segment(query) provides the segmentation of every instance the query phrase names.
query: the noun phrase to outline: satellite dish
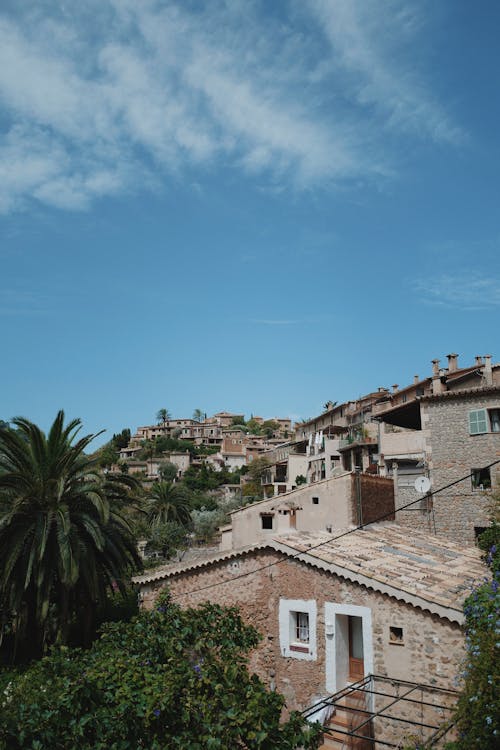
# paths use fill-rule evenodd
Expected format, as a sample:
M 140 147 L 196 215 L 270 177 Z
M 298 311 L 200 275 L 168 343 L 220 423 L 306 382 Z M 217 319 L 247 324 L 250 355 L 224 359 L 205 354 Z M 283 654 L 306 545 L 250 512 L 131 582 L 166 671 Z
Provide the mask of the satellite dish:
M 415 480 L 414 485 L 416 491 L 421 493 L 425 493 L 429 491 L 431 483 L 428 477 L 424 476 L 420 476 Z

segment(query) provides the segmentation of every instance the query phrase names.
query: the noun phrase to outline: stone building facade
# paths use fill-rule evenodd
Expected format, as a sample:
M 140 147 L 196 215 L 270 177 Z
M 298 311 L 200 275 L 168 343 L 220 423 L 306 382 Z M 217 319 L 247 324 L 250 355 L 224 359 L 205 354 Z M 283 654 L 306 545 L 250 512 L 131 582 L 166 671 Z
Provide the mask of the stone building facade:
M 280 537 L 244 550 L 225 552 L 194 564 L 161 569 L 138 577 L 143 607 L 152 608 L 160 591 L 167 585 L 174 600 L 187 607 L 210 601 L 239 608 L 244 619 L 254 625 L 262 634 L 262 641 L 251 657 L 250 667 L 269 685 L 285 695 L 288 709 L 303 709 L 321 697 L 334 693 L 364 675 L 373 674 L 448 688 L 452 686 L 464 653 L 461 608 L 469 585 L 485 573 L 475 549 L 464 554 L 459 546 L 444 540 L 428 541 L 425 535 L 414 534 L 410 543 L 407 532 L 394 524 L 372 526 L 334 541 L 322 534 L 297 534 Z
M 404 407 L 395 409 L 381 417 L 408 428 L 421 443 L 421 453 L 417 464 L 418 453 L 412 453 L 419 473 L 429 478 L 434 495 L 429 499 L 415 488 L 412 475 L 407 483 L 399 468 L 404 454 L 399 455 L 399 464 L 395 463 L 392 473 L 395 489 L 396 516 L 398 522 L 414 528 L 444 536 L 466 544 L 473 544 L 477 535 L 490 523 L 492 492 L 498 491 L 500 479 L 500 459 L 500 385 L 484 385 L 478 387 L 445 391 L 421 397 L 405 411 Z M 414 503 L 410 509 L 397 510 L 410 503 Z M 451 487 L 447 486 L 463 477 L 464 479 Z

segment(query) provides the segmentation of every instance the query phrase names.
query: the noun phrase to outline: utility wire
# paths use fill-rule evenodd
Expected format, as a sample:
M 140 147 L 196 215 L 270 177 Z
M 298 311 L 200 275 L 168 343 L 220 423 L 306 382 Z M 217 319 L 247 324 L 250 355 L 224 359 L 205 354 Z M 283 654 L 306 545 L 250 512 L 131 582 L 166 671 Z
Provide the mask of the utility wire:
M 296 558 L 340 539 L 373 524 L 388 518 L 398 512 L 406 509 L 417 503 L 421 502 L 422 498 L 417 499 L 377 517 L 368 524 L 361 524 L 338 535 L 321 542 L 306 549 L 298 551 L 250 571 L 234 575 L 229 579 L 205 585 L 187 592 L 177 593 L 176 598 L 181 598 L 239 580 L 259 572 L 275 566 L 288 560 Z M 471 472 L 466 475 L 424 495 L 424 497 L 430 498 L 454 486 L 467 479 L 472 477 L 474 472 Z M 481 468 L 482 472 L 500 463 L 499 459 Z M 463 552 L 463 555 L 472 559 L 476 558 Z

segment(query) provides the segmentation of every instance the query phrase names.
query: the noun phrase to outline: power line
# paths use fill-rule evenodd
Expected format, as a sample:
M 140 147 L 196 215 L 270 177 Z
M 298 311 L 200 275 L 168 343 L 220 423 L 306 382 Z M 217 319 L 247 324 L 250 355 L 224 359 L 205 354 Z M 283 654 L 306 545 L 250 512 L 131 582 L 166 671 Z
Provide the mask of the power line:
M 270 568 L 289 560 L 295 558 L 331 543 L 373 524 L 386 519 L 398 512 L 406 509 L 417 503 L 421 502 L 422 498 L 418 498 L 398 508 L 383 514 L 374 519 L 368 524 L 361 524 L 338 535 L 321 542 L 308 548 L 283 557 L 270 563 L 261 566 L 253 570 L 235 575 L 225 581 L 219 581 L 194 589 L 190 591 L 177 594 L 175 598 L 181 598 L 233 582 Z M 470 473 L 441 487 L 436 490 L 426 493 L 425 497 L 430 498 L 472 477 L 474 472 Z M 481 468 L 482 472 L 500 463 L 499 459 Z M 474 556 L 461 553 L 466 557 L 472 559 L 476 559 Z

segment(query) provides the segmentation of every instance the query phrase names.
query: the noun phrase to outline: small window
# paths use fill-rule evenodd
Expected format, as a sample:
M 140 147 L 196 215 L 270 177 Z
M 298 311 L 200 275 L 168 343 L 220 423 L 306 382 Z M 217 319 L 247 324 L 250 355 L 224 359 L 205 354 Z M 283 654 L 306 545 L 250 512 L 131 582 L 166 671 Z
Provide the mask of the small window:
M 267 530 L 272 530 L 273 528 L 273 515 L 271 514 L 261 514 L 261 528 Z
M 488 429 L 487 418 L 487 414 L 486 409 L 480 409 L 480 410 L 469 411 L 469 431 L 471 435 L 487 433 Z
M 491 489 L 491 480 L 490 467 L 482 469 L 472 469 L 471 472 L 472 490 L 484 490 Z
M 309 652 L 309 647 L 310 634 L 309 629 L 309 614 L 306 612 L 290 612 L 291 622 L 291 639 L 290 650 Z
M 490 423 L 491 427 L 491 431 L 496 433 L 500 432 L 500 409 L 493 409 L 489 411 Z
M 319 497 L 312 497 L 312 503 L 316 505 L 319 504 Z
M 389 642 L 394 645 L 404 645 L 403 632 L 403 628 L 399 627 L 395 627 L 391 626 L 389 629 Z
M 302 660 L 313 660 L 317 659 L 316 646 L 316 626 L 317 608 L 315 600 L 302 600 L 280 599 L 279 610 L 279 626 L 280 648 L 282 656 Z

